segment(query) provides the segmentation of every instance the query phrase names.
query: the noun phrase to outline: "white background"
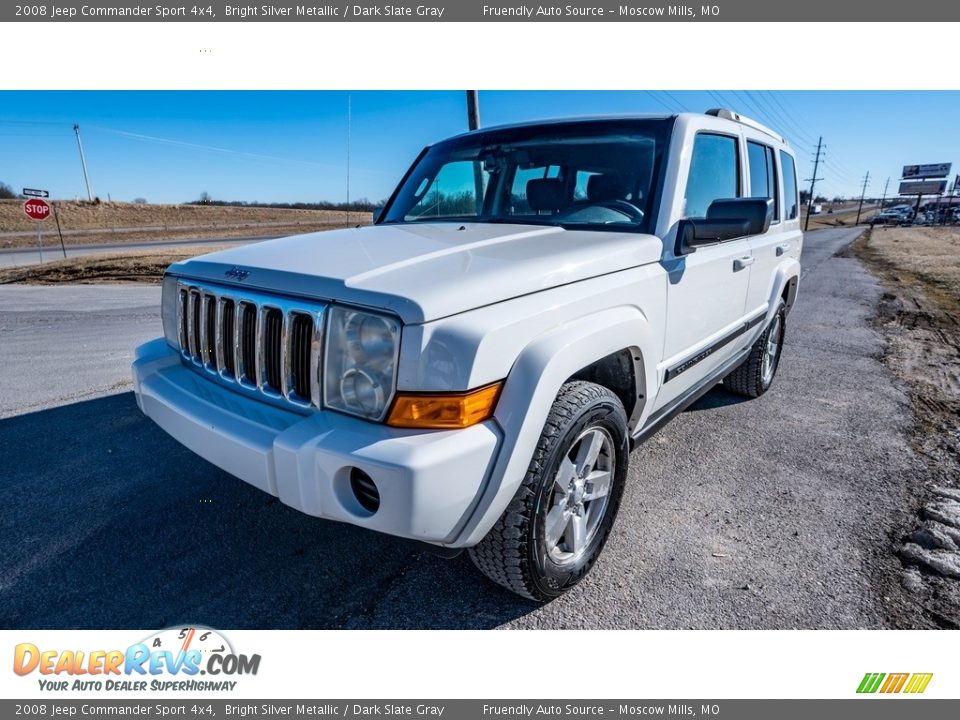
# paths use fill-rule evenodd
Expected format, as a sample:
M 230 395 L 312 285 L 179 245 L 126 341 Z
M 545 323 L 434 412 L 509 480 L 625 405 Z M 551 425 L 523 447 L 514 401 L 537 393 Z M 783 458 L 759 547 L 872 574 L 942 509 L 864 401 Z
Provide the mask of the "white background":
M 387 699 L 473 698 L 556 699 L 690 698 L 695 699 L 768 698 L 852 698 L 865 672 L 934 672 L 934 676 L 922 697 L 960 698 L 960 675 L 957 671 L 957 633 L 945 631 L 530 631 L 232 631 L 224 633 L 237 654 L 262 655 L 258 675 L 240 678 L 236 692 L 215 695 L 222 698 Z M 12 673 L 14 645 L 28 641 L 42 650 L 123 650 L 153 634 L 153 630 L 127 631 L 0 631 L 0 697 L 57 697 L 38 690 L 39 671 L 20 678 Z M 125 693 L 75 693 L 59 696 L 80 699 L 96 697 L 136 698 Z M 183 680 L 189 677 L 162 675 L 160 680 Z M 910 696 L 892 696 L 883 700 L 910 701 Z M 196 675 L 195 680 L 235 679 Z M 75 679 L 50 675 L 47 679 Z M 178 697 L 174 692 L 157 697 Z
M 461 89 L 467 86 L 482 89 L 956 89 L 960 83 L 944 50 L 958 45 L 956 23 L 908 23 L 544 23 L 49 23 L 20 23 L 3 29 L 0 56 L 4 69 L 0 86 L 10 89 Z M 900 50 L 907 46 L 912 58 L 928 47 L 932 55 L 922 62 L 904 62 Z
M 958 34 L 953 24 L 766 24 L 566 23 L 536 24 L 291 23 L 207 24 L 39 23 L 2 27 L 0 89 L 491 89 L 958 89 L 960 74 L 928 63 L 899 62 L 897 49 L 922 37 L 924 48 L 955 48 Z M 347 698 L 351 697 L 658 698 L 850 698 L 865 672 L 934 672 L 924 697 L 960 697 L 955 632 L 832 631 L 522 631 L 420 632 L 226 631 L 238 652 L 263 656 L 260 675 L 243 679 L 234 697 Z M 11 672 L 14 644 L 30 641 L 44 649 L 123 649 L 147 636 L 154 628 L 137 631 L 0 631 L 0 696 L 37 697 L 37 673 L 22 679 Z M 569 666 L 570 657 L 587 661 L 579 671 Z M 56 602 L 56 598 L 37 598 L 37 603 Z

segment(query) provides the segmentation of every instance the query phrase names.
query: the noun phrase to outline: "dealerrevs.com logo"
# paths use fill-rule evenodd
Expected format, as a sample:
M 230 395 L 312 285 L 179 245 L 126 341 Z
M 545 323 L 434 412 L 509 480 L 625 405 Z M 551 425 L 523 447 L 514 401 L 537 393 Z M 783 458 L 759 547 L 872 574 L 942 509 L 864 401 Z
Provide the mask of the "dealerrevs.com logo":
M 40 689 L 46 691 L 100 691 L 141 692 L 146 690 L 189 691 L 233 691 L 238 684 L 237 676 L 257 675 L 262 656 L 236 653 L 228 640 L 216 630 L 203 627 L 180 627 L 163 630 L 122 650 L 118 649 L 105 650 L 55 649 L 42 648 L 32 643 L 21 643 L 15 646 L 13 668 L 15 674 L 24 677 L 35 675 Z

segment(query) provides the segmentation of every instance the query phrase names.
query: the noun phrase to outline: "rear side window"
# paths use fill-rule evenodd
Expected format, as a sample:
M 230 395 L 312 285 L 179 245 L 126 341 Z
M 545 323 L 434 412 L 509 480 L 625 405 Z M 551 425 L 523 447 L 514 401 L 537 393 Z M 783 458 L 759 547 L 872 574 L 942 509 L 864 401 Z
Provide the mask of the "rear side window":
M 758 143 L 748 141 L 748 159 L 751 193 L 751 197 L 760 198 L 769 198 L 773 200 L 774 208 L 773 220 L 778 222 L 780 218 L 779 197 L 774 154 L 774 150 L 768 146 Z
M 796 219 L 799 214 L 799 201 L 797 191 L 797 182 L 794 158 L 784 151 L 780 151 L 781 165 L 783 179 L 784 193 L 784 216 L 787 220 Z
M 685 195 L 684 217 L 705 217 L 710 204 L 715 200 L 739 197 L 739 172 L 738 147 L 736 138 L 717 134 L 700 133 L 695 137 L 689 175 Z

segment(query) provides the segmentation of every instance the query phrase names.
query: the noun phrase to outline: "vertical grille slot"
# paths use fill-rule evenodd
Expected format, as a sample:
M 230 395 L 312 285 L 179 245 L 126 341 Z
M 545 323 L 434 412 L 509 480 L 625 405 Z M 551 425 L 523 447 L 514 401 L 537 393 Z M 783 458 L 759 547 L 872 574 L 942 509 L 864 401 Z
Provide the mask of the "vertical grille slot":
M 205 294 L 203 303 L 205 310 L 204 323 L 205 321 L 204 345 L 202 356 L 203 362 L 215 370 L 218 368 L 218 360 L 216 350 L 217 324 L 216 320 L 217 304 L 217 299 L 214 295 Z
M 292 317 L 290 344 L 290 367 L 292 390 L 300 399 L 309 400 L 311 396 L 311 356 L 314 327 L 313 318 L 309 315 L 297 313 Z
M 181 348 L 187 351 L 189 347 L 188 326 L 188 313 L 189 291 L 181 289 L 179 292 L 178 323 L 178 327 L 180 343 Z
M 223 351 L 223 368 L 230 376 L 234 377 L 236 373 L 236 367 L 234 347 L 235 345 L 234 335 L 235 325 L 235 305 L 233 300 L 229 299 L 222 299 L 222 317 L 220 326 L 222 331 L 221 339 Z
M 278 309 L 268 307 L 265 311 L 264 326 L 264 382 L 272 390 L 276 392 L 282 392 L 282 379 L 281 352 L 283 329 L 283 313 Z
M 256 370 L 256 321 L 257 311 L 255 306 L 248 303 L 242 303 L 241 355 L 243 379 L 255 384 L 257 383 Z
M 200 328 L 201 324 L 201 296 L 199 292 L 195 291 L 191 291 L 190 296 L 189 321 L 189 346 L 190 354 L 194 360 L 200 362 L 201 358 Z

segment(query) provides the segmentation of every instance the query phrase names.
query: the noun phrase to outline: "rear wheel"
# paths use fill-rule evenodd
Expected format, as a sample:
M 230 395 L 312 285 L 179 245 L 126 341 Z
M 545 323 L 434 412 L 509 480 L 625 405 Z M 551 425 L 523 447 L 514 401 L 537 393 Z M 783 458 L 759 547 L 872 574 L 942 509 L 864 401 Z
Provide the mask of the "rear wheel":
M 767 327 L 754 344 L 745 360 L 735 369 L 723 379 L 723 385 L 733 392 L 752 398 L 758 397 L 767 391 L 772 384 L 778 368 L 785 336 L 785 328 L 786 308 L 785 303 L 781 297 L 774 315 Z
M 534 600 L 544 601 L 558 596 L 580 581 L 594 565 L 607 539 L 620 504 L 627 469 L 628 453 L 627 418 L 620 400 L 609 389 L 593 383 L 577 381 L 564 384 L 551 410 L 527 472 L 513 500 L 487 536 L 469 552 L 474 564 L 492 580 L 517 593 Z

